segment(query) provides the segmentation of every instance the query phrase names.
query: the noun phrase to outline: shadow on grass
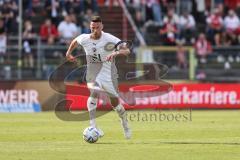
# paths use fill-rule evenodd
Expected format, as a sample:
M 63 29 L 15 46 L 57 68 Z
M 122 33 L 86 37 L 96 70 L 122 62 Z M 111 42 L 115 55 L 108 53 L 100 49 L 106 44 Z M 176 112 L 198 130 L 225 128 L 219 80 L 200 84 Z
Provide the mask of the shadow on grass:
M 178 145 L 184 145 L 188 144 L 195 145 L 240 145 L 240 143 L 236 142 L 165 142 L 167 141 L 163 142 L 132 142 L 128 141 L 130 142 L 121 142 L 123 143 L 119 142 L 98 142 L 95 144 L 119 144 L 134 145 L 138 144 L 149 145 L 159 145 L 163 144 Z

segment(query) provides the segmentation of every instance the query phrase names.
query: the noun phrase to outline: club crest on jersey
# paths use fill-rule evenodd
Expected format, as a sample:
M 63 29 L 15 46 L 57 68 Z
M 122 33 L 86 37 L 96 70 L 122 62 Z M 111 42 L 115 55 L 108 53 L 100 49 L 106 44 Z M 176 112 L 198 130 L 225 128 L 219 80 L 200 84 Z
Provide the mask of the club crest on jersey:
M 115 46 L 115 44 L 111 42 L 109 42 L 104 46 L 104 50 L 107 51 L 113 51 Z

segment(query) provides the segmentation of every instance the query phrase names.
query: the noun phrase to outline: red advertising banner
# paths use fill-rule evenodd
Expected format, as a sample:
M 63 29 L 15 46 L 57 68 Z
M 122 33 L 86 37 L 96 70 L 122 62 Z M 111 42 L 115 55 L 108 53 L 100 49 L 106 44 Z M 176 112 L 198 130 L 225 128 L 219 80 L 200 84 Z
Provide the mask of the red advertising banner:
M 163 92 L 164 89 L 157 89 L 160 88 L 164 88 L 164 86 L 152 85 L 147 84 L 145 85 L 138 85 L 136 86 L 128 84 L 122 84 L 119 86 L 120 94 L 120 100 L 123 105 L 128 109 L 146 109 L 150 108 L 154 109 L 159 108 L 163 109 L 164 108 L 207 108 L 218 109 L 222 108 L 229 109 L 240 109 L 240 84 L 213 84 L 209 83 L 203 84 L 199 83 L 189 84 L 173 84 L 171 91 Z M 81 88 L 80 89 L 76 86 L 67 86 L 66 91 L 66 99 L 72 100 L 71 110 L 87 109 L 86 104 L 87 98 L 86 93 L 89 93 L 88 89 L 85 86 L 85 89 Z M 100 97 L 99 104 L 99 108 L 105 109 L 109 109 L 110 105 L 108 100 L 105 95 Z

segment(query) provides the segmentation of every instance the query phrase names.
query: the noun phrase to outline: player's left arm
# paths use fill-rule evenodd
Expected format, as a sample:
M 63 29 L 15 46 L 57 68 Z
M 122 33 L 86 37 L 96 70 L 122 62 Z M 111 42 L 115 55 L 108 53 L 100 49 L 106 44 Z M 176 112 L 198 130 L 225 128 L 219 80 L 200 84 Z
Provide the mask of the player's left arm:
M 120 47 L 120 50 L 116 51 L 115 51 L 117 55 L 123 55 L 128 56 L 130 53 L 130 49 L 127 47 L 123 45 L 123 46 Z
M 121 46 L 119 50 L 115 51 L 114 51 L 109 55 L 105 58 L 107 59 L 105 60 L 110 61 L 117 56 L 120 55 L 128 56 L 130 53 L 130 49 L 127 47 L 123 45 L 124 46 Z

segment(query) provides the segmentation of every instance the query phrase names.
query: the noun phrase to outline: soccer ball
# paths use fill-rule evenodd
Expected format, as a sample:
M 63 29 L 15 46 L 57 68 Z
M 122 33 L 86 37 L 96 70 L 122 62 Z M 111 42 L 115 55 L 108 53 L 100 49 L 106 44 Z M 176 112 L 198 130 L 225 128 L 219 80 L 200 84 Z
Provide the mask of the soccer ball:
M 94 143 L 97 142 L 97 141 L 99 137 L 99 133 L 97 129 L 93 127 L 89 126 L 91 127 L 87 127 L 83 132 L 83 138 L 86 142 L 90 143 Z

